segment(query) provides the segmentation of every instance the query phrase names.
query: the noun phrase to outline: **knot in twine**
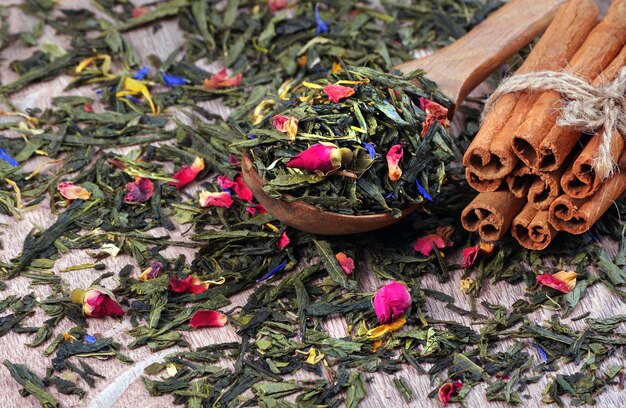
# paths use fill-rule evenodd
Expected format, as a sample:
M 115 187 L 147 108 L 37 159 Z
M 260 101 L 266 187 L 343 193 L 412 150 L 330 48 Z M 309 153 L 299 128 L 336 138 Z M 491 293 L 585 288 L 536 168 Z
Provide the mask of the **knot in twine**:
M 512 76 L 504 80 L 485 103 L 483 118 L 493 107 L 496 100 L 504 94 L 525 91 L 542 91 L 551 90 L 560 93 L 564 99 L 564 105 L 557 123 L 561 127 L 574 127 L 585 132 L 598 132 L 598 137 L 602 138 L 597 155 L 594 159 L 594 167 L 599 175 L 604 178 L 610 177 L 613 173 L 616 164 L 611 157 L 611 142 L 613 137 L 626 137 L 626 115 L 624 104 L 626 100 L 626 67 L 623 67 L 614 82 L 598 87 L 594 87 L 588 82 L 570 73 L 550 71 L 534 72 Z

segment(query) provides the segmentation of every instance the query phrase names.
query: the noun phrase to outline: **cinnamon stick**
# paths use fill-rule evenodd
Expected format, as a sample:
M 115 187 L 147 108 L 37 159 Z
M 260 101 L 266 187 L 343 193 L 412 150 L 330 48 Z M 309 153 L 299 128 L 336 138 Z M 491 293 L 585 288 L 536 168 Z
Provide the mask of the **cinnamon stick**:
M 540 96 L 517 131 L 510 145 L 518 157 L 531 168 L 542 170 L 553 170 L 559 168 L 577 141 L 580 134 L 577 130 L 569 128 L 562 128 L 555 125 L 559 115 L 559 110 L 562 106 L 560 94 L 555 91 L 545 91 Z M 595 79 L 618 55 L 626 42 L 626 0 L 614 0 L 605 17 L 591 32 L 583 44 L 573 57 L 567 70 L 583 79 L 590 80 Z M 558 157 L 555 152 L 559 152 Z
M 552 172 L 536 172 L 537 178 L 530 187 L 527 196 L 529 204 L 538 210 L 548 210 L 551 204 L 561 193 L 560 181 L 564 172 L 564 166 L 562 169 Z
M 513 132 L 526 116 L 537 96 L 522 93 L 520 94 L 507 94 L 498 99 L 485 119 L 481 129 L 470 145 L 464 157 L 463 164 L 484 181 L 504 178 L 514 169 L 518 160 L 510 146 Z M 597 22 L 599 12 L 593 0 L 572 0 L 560 8 L 552 22 L 517 72 L 521 74 L 536 71 L 563 69 Z
M 545 210 L 542 211 L 538 210 L 529 203 L 528 203 L 515 218 L 512 223 L 512 236 L 525 248 L 533 250 L 541 250 L 546 248 L 552 241 L 558 232 L 548 221 L 549 211 Z
M 571 151 L 576 145 L 581 133 L 581 132 L 574 129 L 560 127 L 556 123 L 542 142 L 539 148 L 539 160 L 537 161 L 539 170 L 546 171 L 552 171 L 560 167 L 566 159 Z M 623 47 L 619 53 L 603 71 L 592 81 L 592 85 L 597 87 L 612 81 L 618 76 L 619 72 L 626 64 L 626 47 Z M 618 160 L 620 151 L 618 151 L 614 160 Z
M 597 175 L 593 164 L 601 143 L 602 133 L 598 133 L 588 142 L 578 157 L 572 163 L 565 172 L 561 180 L 561 186 L 564 192 L 570 196 L 576 198 L 585 198 L 590 196 L 596 192 L 600 186 L 603 180 L 600 175 Z M 617 161 L 624 148 L 624 138 L 620 135 L 612 138 L 610 149 L 613 161 Z
M 533 170 L 527 166 L 521 165 L 516 168 L 513 172 L 506 177 L 506 182 L 510 192 L 519 198 L 527 197 L 529 189 L 537 177 Z
M 526 197 L 529 203 L 538 210 L 547 210 L 552 202 L 559 196 L 561 192 L 560 181 L 564 168 L 555 172 L 541 172 L 530 168 L 527 166 L 523 165 L 517 167 L 506 179 L 506 181 L 509 191 L 519 198 Z
M 466 179 L 469 185 L 474 189 L 480 192 L 492 192 L 498 190 L 503 181 L 502 179 L 490 180 L 486 180 L 481 178 L 476 174 L 471 172 L 470 169 L 466 169 Z
M 621 171 L 603 182 L 596 192 L 592 196 L 583 199 L 570 197 L 566 194 L 559 196 L 551 205 L 549 211 L 549 219 L 551 224 L 558 230 L 565 231 L 574 234 L 581 234 L 589 230 L 600 217 L 613 203 L 618 198 L 626 191 L 626 151 L 622 153 L 619 162 Z
M 598 188 L 603 180 L 602 176 L 595 173 L 594 161 L 598 154 L 601 143 L 602 133 L 600 132 L 592 138 L 572 164 L 566 171 L 562 179 L 561 184 L 564 191 L 572 197 L 581 198 L 587 197 L 594 193 Z M 626 47 L 623 47 L 621 51 L 613 61 L 593 83 L 594 86 L 599 86 L 606 82 L 614 80 L 617 76 L 619 72 L 626 64 Z M 611 139 L 610 149 L 612 162 L 617 162 L 624 147 L 624 138 L 617 135 Z M 551 148 L 555 155 L 559 155 L 556 148 Z M 549 145 L 555 145 L 554 141 L 548 140 Z
M 526 201 L 524 198 L 518 198 L 508 191 L 502 189 L 501 191 L 481 193 L 464 209 L 461 216 L 462 226 L 469 231 L 478 231 L 483 240 L 490 242 L 499 240 L 506 232 L 510 226 L 513 219 L 519 212 Z

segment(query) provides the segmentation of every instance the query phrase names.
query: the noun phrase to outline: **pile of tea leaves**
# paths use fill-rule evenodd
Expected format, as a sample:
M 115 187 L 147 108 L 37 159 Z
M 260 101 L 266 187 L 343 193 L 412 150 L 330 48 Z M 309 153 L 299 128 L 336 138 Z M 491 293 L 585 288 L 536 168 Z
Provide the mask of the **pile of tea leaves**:
M 274 102 L 274 112 L 248 133 L 250 139 L 234 145 L 248 150 L 256 169 L 267 182 L 264 187 L 265 193 L 275 198 L 304 201 L 325 210 L 352 215 L 362 215 L 387 212 L 400 216 L 403 208 L 425 202 L 435 200 L 446 175 L 446 165 L 453 160 L 456 147 L 444 127 L 447 122 L 447 109 L 436 102 L 447 103 L 443 96 L 434 91 L 434 85 L 423 78 L 422 71 L 406 77 L 383 73 L 365 68 L 335 66 L 336 73 L 316 80 L 308 79 L 285 91 L 280 100 Z M 345 153 L 336 164 L 331 162 L 332 152 Z
M 500 5 L 501 1 L 427 0 L 403 3 L 382 1 L 382 7 L 351 1 L 244 1 L 169 0 L 141 5 L 127 0 L 97 0 L 73 9 L 52 0 L 27 0 L 0 6 L 0 53 L 18 46 L 31 51 L 30 56 L 9 62 L 15 80 L 0 85 L 0 220 L 4 253 L 0 259 L 0 338 L 16 350 L 4 354 L 2 376 L 9 374 L 21 386 L 20 395 L 47 407 L 76 404 L 115 379 L 102 376 L 104 364 L 131 364 L 140 350 L 172 352 L 145 369 L 142 379 L 148 393 L 188 407 L 245 407 L 353 406 L 376 396 L 376 378 L 393 379 L 398 406 L 424 397 L 422 378 L 429 378 L 431 403 L 491 400 L 523 405 L 538 400 L 537 382 L 546 384 L 541 400 L 558 406 L 592 404 L 601 391 L 623 389 L 624 317 L 590 309 L 590 288 L 626 300 L 626 238 L 623 225 L 624 203 L 619 201 L 586 235 L 561 237 L 545 252 L 526 251 L 506 239 L 489 253 L 459 226 L 459 215 L 472 196 L 455 161 L 477 131 L 479 110 L 461 107 L 468 121 L 460 137 L 451 139 L 437 120 L 429 126 L 421 97 L 445 106 L 446 102 L 420 72 L 404 78 L 389 72 L 419 47 L 441 47 L 462 35 Z M 396 211 L 430 197 L 417 214 L 384 231 L 347 237 L 317 236 L 297 231 L 279 222 L 255 201 L 239 175 L 242 149 L 248 148 L 272 195 L 290 194 L 339 212 Z M 352 159 L 335 173 L 295 170 L 284 165 L 293 157 L 322 140 L 350 150 Z M 384 323 L 371 301 L 377 288 L 392 280 L 405 284 L 409 299 L 402 315 Z M 185 43 L 163 59 L 135 47 L 137 35 L 157 36 L 175 25 L 182 31 Z M 53 79 L 68 84 L 64 92 L 34 107 L 24 105 L 31 87 Z M 576 271 L 575 285 L 567 294 L 537 283 L 537 275 Z M 395 145 L 403 146 L 402 176 L 392 184 L 384 155 Z M 310 185 L 276 186 L 279 178 L 321 178 L 318 199 L 310 196 Z M 350 97 L 330 104 L 322 88 L 339 83 L 355 91 Z M 300 130 L 294 139 L 275 128 L 274 117 L 297 118 Z M 488 293 L 495 289 L 524 294 L 508 305 Z M 20 343 L 39 354 L 37 361 L 18 361 Z M 215 114 L 206 101 L 217 101 L 232 109 L 228 115 Z M 24 228 L 20 253 L 11 259 L 7 254 Z M 37 211 L 51 219 L 46 228 L 29 217 Z M 60 267 L 79 252 L 85 263 Z M 31 24 L 15 24 L 11 16 L 22 13 Z M 365 163 L 366 177 L 347 177 Z M 461 267 L 456 248 L 469 254 Z M 130 326 L 119 333 L 120 321 Z

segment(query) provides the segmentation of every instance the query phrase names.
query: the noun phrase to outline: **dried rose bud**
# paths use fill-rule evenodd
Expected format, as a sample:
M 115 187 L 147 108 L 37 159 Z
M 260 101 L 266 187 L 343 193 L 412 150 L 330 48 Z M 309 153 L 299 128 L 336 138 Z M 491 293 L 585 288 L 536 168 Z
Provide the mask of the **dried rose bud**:
M 397 319 L 403 316 L 411 304 L 411 296 L 406 286 L 399 282 L 393 281 L 378 289 L 373 299 L 373 307 L 380 323 L 384 324 Z
M 163 264 L 160 262 L 156 261 L 152 261 L 149 265 L 148 269 L 147 267 L 139 276 L 137 280 L 144 281 L 156 278 L 163 268 Z
M 124 201 L 131 203 L 143 203 L 149 200 L 152 196 L 154 192 L 154 186 L 152 181 L 148 178 L 136 177 L 134 181 L 126 184 L 126 188 L 127 192 L 124 196 Z
M 102 287 L 97 286 L 93 286 L 85 290 L 78 288 L 73 290 L 71 294 L 72 303 L 82 304 L 83 315 L 91 317 L 114 316 L 120 316 L 124 315 L 124 311 L 116 300 L 112 292 Z
M 339 148 L 335 145 L 328 143 L 318 143 L 301 152 L 296 155 L 286 163 L 286 167 L 303 169 L 312 172 L 319 172 L 326 174 L 332 171 L 340 168 L 342 164 L 349 164 L 352 160 L 352 153 L 350 149 L 346 148 Z
M 57 187 L 61 196 L 69 200 L 79 199 L 86 200 L 90 198 L 91 194 L 90 192 L 81 186 L 77 185 L 72 182 L 66 182 L 62 182 L 58 183 Z
M 577 274 L 572 271 L 561 271 L 554 274 L 542 274 L 537 276 L 537 280 L 541 285 L 546 286 L 566 294 L 568 293 L 575 287 L 577 279 Z

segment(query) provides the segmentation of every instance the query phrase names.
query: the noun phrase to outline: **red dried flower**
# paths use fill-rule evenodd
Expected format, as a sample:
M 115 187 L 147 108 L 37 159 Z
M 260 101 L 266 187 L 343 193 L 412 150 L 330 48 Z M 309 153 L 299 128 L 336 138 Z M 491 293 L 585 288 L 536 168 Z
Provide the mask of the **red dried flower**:
M 135 7 L 134 9 L 133 7 L 131 14 L 132 18 L 138 18 L 148 12 L 148 9 L 144 7 Z
M 388 176 L 391 181 L 395 181 L 399 180 L 402 174 L 402 170 L 399 165 L 401 160 L 403 156 L 403 150 L 402 145 L 398 144 L 391 147 L 388 152 L 386 156 L 388 167 Z
M 479 256 L 486 256 L 491 254 L 494 249 L 494 245 L 490 243 L 482 242 L 477 245 L 472 247 L 468 247 L 463 249 L 463 256 L 464 260 L 461 267 L 467 267 L 473 265 Z
M 228 192 L 214 192 L 202 191 L 199 195 L 199 202 L 200 206 L 204 208 L 209 207 L 222 207 L 229 208 L 234 202 Z
M 260 204 L 256 204 L 255 206 L 251 207 L 246 207 L 246 211 L 248 211 L 252 216 L 256 216 L 258 215 L 267 213 L 267 210 Z
M 211 310 L 202 310 L 195 312 L 190 321 L 190 326 L 195 329 L 199 328 L 210 327 L 222 327 L 226 325 L 228 321 L 228 319 L 226 315 L 217 311 Z
M 173 292 L 178 293 L 191 293 L 196 294 L 201 293 L 207 290 L 209 286 L 209 283 L 204 282 L 197 278 L 189 275 L 186 279 L 179 279 L 174 277 L 170 277 L 170 286 Z
M 79 199 L 86 200 L 90 198 L 91 194 L 90 192 L 81 186 L 76 184 L 72 182 L 61 182 L 57 185 L 60 195 L 69 200 Z
M 136 177 L 134 182 L 130 182 L 126 184 L 126 188 L 127 192 L 124 196 L 124 201 L 132 203 L 142 203 L 148 201 L 152 196 L 154 192 L 154 186 L 152 181 L 148 178 Z
M 459 391 L 463 387 L 463 383 L 459 381 L 456 382 L 446 383 L 439 388 L 438 394 L 439 398 L 442 403 L 444 407 L 448 404 L 453 394 Z
M 441 227 L 437 227 L 436 232 L 420 238 L 416 241 L 413 248 L 415 252 L 419 252 L 425 256 L 429 256 L 435 248 L 441 249 L 451 247 L 455 244 L 450 239 L 450 238 L 454 230 L 453 226 L 445 226 Z
M 253 198 L 252 192 L 243 180 L 241 174 L 237 174 L 233 180 L 226 176 L 220 176 L 217 178 L 219 187 L 222 189 L 232 189 L 239 198 L 247 202 L 252 202 Z
M 297 134 L 299 121 L 295 117 L 289 116 L 279 115 L 275 115 L 272 120 L 272 124 L 279 132 L 286 133 L 291 140 L 295 140 Z
M 201 157 L 196 157 L 193 164 L 189 166 L 185 166 L 178 170 L 178 171 L 171 177 L 179 181 L 175 182 L 170 182 L 168 183 L 175 186 L 179 189 L 190 183 L 195 180 L 197 176 L 205 167 L 204 161 Z
M 270 12 L 274 13 L 275 12 L 281 10 L 285 8 L 289 5 L 289 0 L 269 0 L 268 4 Z
M 241 85 L 242 79 L 242 72 L 232 77 L 228 78 L 228 74 L 226 69 L 222 69 L 222 70 L 215 74 L 209 78 L 204 80 L 203 87 L 206 89 L 222 89 Z
M 426 118 L 422 125 L 421 137 L 422 135 L 423 137 L 433 123 L 438 122 L 445 126 L 449 126 L 448 113 L 448 109 L 435 102 L 425 98 L 420 97 L 420 106 L 422 110 L 426 112 Z
M 345 253 L 341 252 L 340 252 L 335 255 L 335 257 L 342 269 L 346 275 L 351 275 L 355 267 L 354 260 L 346 255 Z
M 353 88 L 343 86 L 339 85 L 328 85 L 323 89 L 331 102 L 338 103 L 342 99 L 352 96 L 355 92 Z
M 82 304 L 82 310 L 84 315 L 90 317 L 120 316 L 124 315 L 124 312 L 116 300 L 112 292 L 102 287 L 97 286 L 93 286 L 85 290 L 78 288 L 73 290 L 71 294 L 72 303 Z
M 290 239 L 287 234 L 286 231 L 284 231 L 276 243 L 278 249 L 283 249 L 290 243 Z
M 137 280 L 144 281 L 156 278 L 163 268 L 163 264 L 160 262 L 156 261 L 152 261 L 149 265 L 148 269 L 147 267 L 139 276 Z
M 575 287 L 577 274 L 572 271 L 561 271 L 554 274 L 542 274 L 537 276 L 537 280 L 541 285 L 546 286 L 566 294 L 568 293 Z
M 399 282 L 393 281 L 378 289 L 373 299 L 373 307 L 380 323 L 384 324 L 397 319 L 403 316 L 411 304 L 411 296 L 406 286 Z
M 335 145 L 328 143 L 318 143 L 301 152 L 296 155 L 286 163 L 286 167 L 303 169 L 312 172 L 319 172 L 325 174 L 338 169 L 342 164 L 349 163 L 352 159 L 352 152 L 347 148 L 339 148 Z

